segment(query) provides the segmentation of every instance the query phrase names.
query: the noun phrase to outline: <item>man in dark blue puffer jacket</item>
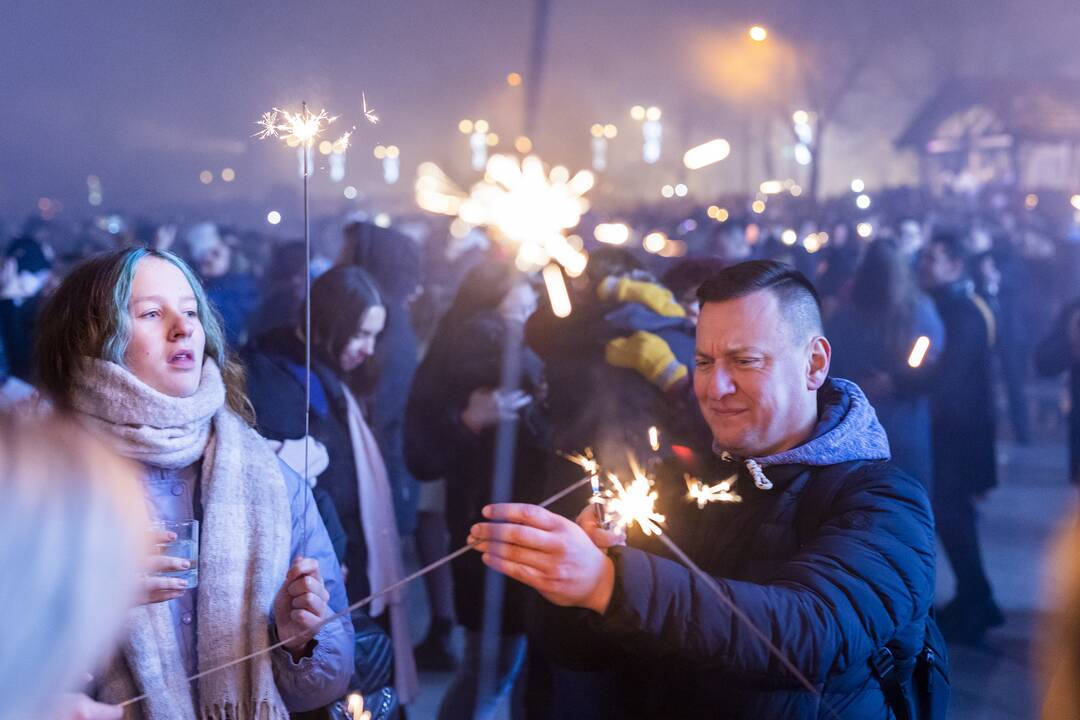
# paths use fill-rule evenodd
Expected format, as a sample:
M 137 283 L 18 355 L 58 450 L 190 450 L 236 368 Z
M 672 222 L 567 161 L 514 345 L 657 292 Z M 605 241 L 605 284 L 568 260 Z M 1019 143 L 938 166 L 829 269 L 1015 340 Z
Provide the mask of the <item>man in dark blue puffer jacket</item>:
M 772 651 L 710 588 L 681 563 L 623 544 L 586 510 L 575 522 L 531 505 L 497 505 L 484 509 L 489 522 L 474 526 L 472 533 L 488 565 L 536 589 L 544 598 L 537 637 L 552 660 L 579 671 L 598 671 L 595 697 L 552 696 L 546 717 L 649 718 L 893 718 L 898 705 L 892 680 L 903 681 L 929 634 L 938 637 L 930 617 L 935 581 L 934 526 L 928 499 L 919 483 L 889 464 L 888 442 L 871 406 L 856 384 L 828 377 L 831 348 L 822 334 L 818 299 L 810 282 L 793 268 L 771 261 L 754 261 L 724 269 L 702 287 L 694 387 L 720 456 L 719 477 L 735 476 L 742 503 L 710 505 L 670 526 L 691 557 L 715 579 L 721 592 L 775 646 Z

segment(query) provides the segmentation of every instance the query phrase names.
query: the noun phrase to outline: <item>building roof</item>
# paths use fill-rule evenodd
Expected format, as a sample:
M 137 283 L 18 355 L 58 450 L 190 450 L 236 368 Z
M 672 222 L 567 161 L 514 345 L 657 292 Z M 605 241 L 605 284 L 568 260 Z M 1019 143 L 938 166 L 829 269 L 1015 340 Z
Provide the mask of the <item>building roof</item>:
M 1080 79 L 1064 78 L 1025 79 L 999 78 L 959 79 L 946 82 L 918 111 L 908 126 L 895 142 L 896 148 L 926 150 L 930 142 L 944 135 L 955 134 L 960 126 L 976 127 L 981 132 L 995 132 L 1009 136 L 1020 142 L 1080 142 Z M 967 114 L 969 119 L 953 122 Z

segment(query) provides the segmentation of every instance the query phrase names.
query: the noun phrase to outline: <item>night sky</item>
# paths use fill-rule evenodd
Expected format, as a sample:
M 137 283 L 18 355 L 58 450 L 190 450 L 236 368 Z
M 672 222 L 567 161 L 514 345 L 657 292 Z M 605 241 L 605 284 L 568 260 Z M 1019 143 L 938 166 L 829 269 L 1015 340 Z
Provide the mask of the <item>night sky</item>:
M 8 2 L 0 19 L 0 131 L 5 155 L 0 180 L 0 214 L 25 217 L 43 195 L 61 200 L 69 215 L 88 214 L 86 176 L 101 177 L 106 209 L 153 214 L 266 205 L 296 185 L 296 154 L 273 142 L 252 140 L 253 121 L 272 105 L 298 106 L 300 99 L 342 115 L 341 129 L 357 124 L 345 178 L 373 203 L 394 211 L 408 210 L 415 167 L 432 159 L 465 184 L 469 180 L 467 139 L 456 130 L 460 118 L 486 118 L 506 151 L 523 127 L 523 89 L 506 85 L 507 72 L 526 74 L 534 3 L 430 0 L 389 2 L 163 2 L 124 0 L 83 3 Z M 678 160 L 688 146 L 719 136 L 732 139 L 732 157 L 707 176 L 686 178 L 696 196 L 739 189 L 740 178 L 767 180 L 760 158 L 742 156 L 770 135 L 785 142 L 783 116 L 808 105 L 808 77 L 825 87 L 857 59 L 862 66 L 833 108 L 823 162 L 826 189 L 844 187 L 856 173 L 872 186 L 913 180 L 913 160 L 891 151 L 891 142 L 943 78 L 956 74 L 1075 74 L 1080 71 L 1080 4 L 1067 0 L 899 3 L 869 2 L 677 2 L 552 0 L 536 150 L 545 160 L 577 168 L 589 166 L 589 125 L 600 122 L 619 126 L 603 191 L 622 201 L 655 200 L 660 184 L 686 179 Z M 640 130 L 628 115 L 631 104 L 662 107 L 666 141 L 662 163 L 646 169 L 639 161 Z M 379 143 L 401 147 L 402 180 L 388 188 L 370 150 Z M 342 203 L 341 188 L 323 174 L 312 183 L 316 198 Z M 755 22 L 769 27 L 770 39 L 758 49 L 747 48 L 746 28 Z M 376 128 L 361 123 L 361 91 L 383 120 Z M 235 168 L 236 181 L 225 185 L 218 179 L 223 167 Z M 197 178 L 204 168 L 215 173 L 215 182 L 204 186 Z

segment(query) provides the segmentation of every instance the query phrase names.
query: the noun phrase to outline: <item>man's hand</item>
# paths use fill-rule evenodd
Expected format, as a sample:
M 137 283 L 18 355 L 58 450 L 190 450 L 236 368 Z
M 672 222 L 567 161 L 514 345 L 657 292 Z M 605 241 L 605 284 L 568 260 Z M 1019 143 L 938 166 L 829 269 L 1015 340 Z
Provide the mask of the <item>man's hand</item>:
M 80 693 L 66 693 L 61 696 L 59 711 L 56 717 L 60 720 L 120 720 L 123 716 L 123 709 L 118 706 L 99 703 Z
M 177 538 L 176 534 L 168 531 L 152 531 L 150 540 L 153 552 L 148 559 L 147 573 L 141 580 L 140 596 L 139 603 L 143 605 L 169 601 L 178 598 L 185 592 L 188 582 L 185 578 L 164 577 L 155 574 L 169 572 L 181 572 L 189 569 L 191 565 L 189 560 L 160 554 L 162 550 L 161 545 L 174 542 Z
M 483 561 L 490 567 L 536 590 L 555 605 L 587 608 L 603 615 L 610 601 L 614 585 L 614 563 L 594 542 L 583 528 L 569 520 L 535 505 L 509 503 L 486 506 L 483 511 L 484 517 L 495 522 L 475 524 L 471 529 L 470 540 L 483 555 Z
M 612 547 L 626 544 L 626 536 L 625 529 L 617 524 L 613 529 L 605 529 L 603 525 L 602 514 L 599 510 L 600 506 L 596 504 L 588 504 L 579 514 L 576 519 L 577 524 L 583 529 L 595 545 L 600 549 L 605 551 Z
M 324 585 L 317 560 L 300 557 L 294 561 L 272 604 L 278 638 L 285 642 L 284 646 L 297 661 L 311 652 L 311 641 L 320 623 L 333 614 L 328 605 L 329 594 Z

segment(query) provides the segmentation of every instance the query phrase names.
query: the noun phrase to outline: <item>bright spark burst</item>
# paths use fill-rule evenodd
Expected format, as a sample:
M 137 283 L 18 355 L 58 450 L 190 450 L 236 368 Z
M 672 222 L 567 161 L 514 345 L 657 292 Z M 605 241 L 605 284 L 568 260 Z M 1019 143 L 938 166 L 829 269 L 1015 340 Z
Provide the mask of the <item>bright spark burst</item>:
M 743 499 L 732 489 L 734 478 L 730 478 L 711 486 L 706 485 L 699 479 L 686 474 L 684 478 L 688 489 L 688 496 L 691 500 L 695 501 L 700 509 L 713 502 L 739 503 Z
M 300 112 L 295 113 L 275 107 L 269 112 L 264 113 L 256 123 L 262 129 L 253 136 L 260 139 L 279 138 L 292 148 L 302 144 L 310 147 L 328 126 L 339 118 L 335 116 L 330 116 L 324 108 L 315 114 L 304 105 Z
M 662 529 L 659 524 L 666 521 L 665 516 L 655 511 L 655 503 L 659 495 L 653 488 L 653 482 L 641 469 L 631 456 L 630 463 L 633 479 L 628 485 L 624 485 L 615 474 L 607 473 L 611 488 L 605 491 L 607 512 L 624 529 L 636 523 L 645 535 L 662 535 Z
M 531 155 L 521 160 L 508 155 L 494 155 L 488 161 L 484 178 L 466 193 L 459 188 L 432 162 L 421 166 L 416 184 L 416 199 L 420 207 L 427 211 L 456 216 L 469 227 L 483 226 L 490 229 L 494 238 L 516 254 L 516 265 L 524 272 L 534 272 L 553 261 L 561 265 L 571 277 L 578 277 L 585 269 L 588 257 L 569 243 L 564 233 L 577 225 L 590 205 L 584 197 L 596 180 L 590 171 L 581 171 L 569 179 L 549 176 L 541 159 Z

